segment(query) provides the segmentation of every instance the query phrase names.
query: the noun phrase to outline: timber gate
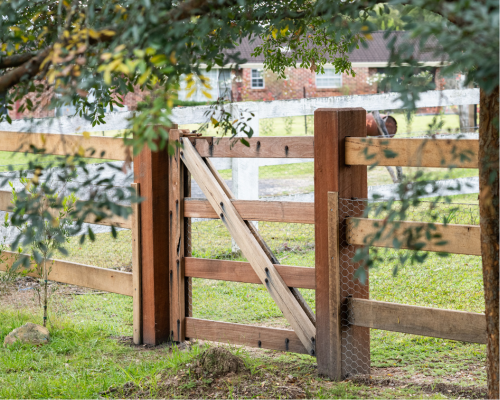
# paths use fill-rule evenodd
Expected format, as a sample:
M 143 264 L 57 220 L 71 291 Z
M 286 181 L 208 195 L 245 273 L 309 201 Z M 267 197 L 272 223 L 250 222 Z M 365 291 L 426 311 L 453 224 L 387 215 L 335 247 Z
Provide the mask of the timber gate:
M 357 267 L 352 261 L 355 249 L 365 244 L 365 237 L 375 230 L 373 221 L 363 218 L 364 200 L 368 197 L 367 166 L 376 161 L 381 165 L 444 167 L 443 155 L 456 153 L 457 142 L 448 140 L 430 141 L 423 153 L 421 139 L 366 139 L 366 111 L 361 108 L 346 109 L 319 109 L 315 112 L 314 137 L 257 137 L 247 139 L 249 147 L 228 138 L 197 137 L 177 128 L 170 131 L 170 140 L 181 144 L 172 156 L 165 150 L 156 153 L 146 149 L 134 159 L 135 182 L 140 184 L 141 196 L 146 199 L 140 206 L 140 250 L 136 263 L 142 269 L 133 290 L 141 291 L 141 317 L 135 341 L 154 344 L 169 340 L 181 342 L 187 338 L 200 339 L 308 354 L 317 358 L 319 372 L 337 380 L 355 374 L 370 374 L 370 328 L 382 329 L 459 340 L 486 343 L 485 319 L 483 314 L 409 306 L 369 300 L 369 286 L 355 282 L 354 275 Z M 314 203 L 236 200 L 210 161 L 210 157 L 259 158 L 314 158 Z M 191 277 L 263 284 L 294 330 L 236 324 L 193 318 L 188 299 L 191 288 Z M 281 265 L 250 221 L 262 221 L 315 224 L 315 268 L 296 267 Z M 249 262 L 193 258 L 190 253 L 190 218 L 220 218 Z M 451 238 L 448 245 L 438 249 L 431 244 L 425 250 L 479 255 L 479 226 L 449 226 L 437 228 Z M 477 141 L 461 141 L 459 146 L 475 150 L 475 160 L 462 162 L 458 167 L 477 168 Z M 315 289 L 315 314 L 301 296 L 299 288 Z M 191 178 L 196 180 L 207 199 L 190 198 Z M 389 159 L 382 157 L 386 149 L 398 155 Z M 374 245 L 392 247 L 387 239 Z M 464 251 L 463 242 L 472 243 Z M 365 154 L 374 154 L 368 161 Z

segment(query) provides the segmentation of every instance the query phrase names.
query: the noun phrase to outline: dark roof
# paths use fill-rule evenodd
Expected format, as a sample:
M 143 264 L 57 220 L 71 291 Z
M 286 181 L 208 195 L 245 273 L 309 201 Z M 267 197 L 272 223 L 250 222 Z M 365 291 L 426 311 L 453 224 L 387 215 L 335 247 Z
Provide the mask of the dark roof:
M 355 49 L 350 53 L 349 60 L 354 63 L 365 62 L 374 62 L 372 63 L 388 62 L 390 53 L 387 44 L 395 34 L 398 38 L 397 41 L 405 40 L 409 40 L 414 47 L 414 58 L 420 62 L 439 62 L 444 60 L 441 57 L 436 55 L 436 51 L 439 47 L 436 40 L 430 41 L 426 44 L 425 48 L 421 50 L 417 39 L 402 39 L 406 32 L 400 31 L 396 31 L 391 33 L 388 38 L 384 38 L 385 31 L 376 31 L 371 34 L 373 40 L 367 40 L 368 48 L 360 44 L 359 49 Z M 227 52 L 227 54 L 234 53 L 239 51 L 241 58 L 246 59 L 248 63 L 261 63 L 265 60 L 262 54 L 256 57 L 251 55 L 256 46 L 263 43 L 262 38 L 244 38 L 241 44 L 236 48 Z

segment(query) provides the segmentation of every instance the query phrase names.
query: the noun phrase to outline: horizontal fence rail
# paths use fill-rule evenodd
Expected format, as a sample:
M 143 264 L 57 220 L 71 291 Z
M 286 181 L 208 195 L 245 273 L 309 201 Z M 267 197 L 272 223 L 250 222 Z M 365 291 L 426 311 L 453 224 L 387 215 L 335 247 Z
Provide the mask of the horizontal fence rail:
M 362 107 L 368 111 L 403 109 L 403 103 L 398 99 L 399 93 L 385 93 L 387 94 L 340 96 L 291 100 L 277 100 L 270 102 L 251 102 L 233 103 L 231 107 L 235 115 L 240 111 L 247 110 L 254 113 L 257 118 L 272 118 L 296 116 L 312 115 L 316 109 L 325 107 L 334 108 L 343 108 Z M 130 120 L 137 112 L 131 111 L 106 113 L 106 124 L 93 126 L 91 121 L 79 116 L 69 116 L 28 120 L 14 120 L 12 124 L 5 122 L 0 123 L 0 130 L 21 132 L 29 130 L 35 132 L 47 133 L 74 132 L 100 132 L 110 130 L 130 129 L 131 125 Z M 458 90 L 428 91 L 420 94 L 420 100 L 416 102 L 416 107 L 433 107 L 459 105 L 479 104 L 479 89 L 462 89 Z M 173 109 L 172 119 L 175 124 L 199 124 L 207 122 L 210 118 L 206 113 L 211 111 L 210 106 L 200 106 L 196 107 L 177 107 Z
M 263 284 L 258 276 L 248 262 L 244 262 L 224 260 L 184 257 L 185 276 L 189 277 L 209 279 L 258 284 Z M 314 268 L 283 265 L 274 264 L 275 267 L 287 286 L 290 287 L 312 289 L 316 288 Z
M 314 202 L 296 202 L 274 201 L 248 200 L 231 200 L 231 202 L 244 220 L 257 221 L 314 224 Z M 191 198 L 184 198 L 184 217 L 191 218 L 211 218 L 215 219 L 219 217 L 207 199 Z
M 376 163 L 381 166 L 431 167 L 436 168 L 445 168 L 453 166 L 460 168 L 478 168 L 478 159 L 479 141 L 474 139 L 420 139 L 412 138 L 402 139 L 394 138 L 390 139 L 382 138 L 352 138 L 345 138 L 345 161 L 347 165 L 372 165 Z
M 86 138 L 82 135 L 68 134 L 37 133 L 33 133 L 6 131 L 0 131 L 0 151 L 19 152 L 28 152 L 32 153 L 35 149 L 45 149 L 45 154 L 59 155 L 61 156 L 79 154 L 85 157 L 102 159 L 119 160 L 123 161 L 131 157 L 131 150 L 124 143 L 122 138 L 91 136 Z
M 199 139 L 193 138 L 191 141 L 201 157 L 236 158 L 314 158 L 314 137 L 259 137 L 245 138 L 249 145 L 248 147 L 236 138 L 213 138 L 213 143 L 205 139 Z
M 245 325 L 241 324 L 212 321 L 188 317 L 185 319 L 186 327 L 186 337 L 197 339 L 249 346 L 274 350 L 296 352 L 294 353 L 309 354 L 293 330 Z
M 91 224 L 110 226 L 114 226 L 127 229 L 131 229 L 131 223 L 130 219 L 126 219 L 120 216 L 114 215 L 112 217 L 99 220 L 95 218 L 98 218 L 94 215 L 88 215 L 84 220 L 84 222 Z M 12 199 L 12 192 L 8 191 L 0 191 L 0 211 L 5 211 L 7 212 L 12 211 L 13 204 L 11 203 Z
M 350 321 L 352 325 L 397 332 L 454 340 L 475 343 L 486 344 L 487 339 L 486 326 L 486 319 L 484 314 L 468 312 L 407 305 L 371 300 L 351 298 L 348 302 Z
M 480 227 L 477 225 L 467 225 L 432 223 L 435 229 L 429 230 L 434 234 L 438 234 L 442 237 L 430 241 L 425 238 L 425 232 L 430 223 L 404 221 L 394 222 L 388 222 L 381 220 L 362 218 L 347 218 L 347 240 L 350 245 L 366 245 L 365 240 L 370 240 L 385 224 L 385 229 L 381 238 L 369 243 L 373 246 L 380 247 L 394 248 L 394 238 L 405 238 L 404 230 L 423 227 L 422 238 L 417 241 L 425 243 L 420 250 L 424 251 L 445 252 L 459 254 L 481 256 Z M 403 242 L 400 248 L 405 249 L 411 248 Z M 447 242 L 440 245 L 437 243 L 442 241 Z M 392 232 L 390 236 L 385 233 Z
M 62 283 L 75 285 L 129 296 L 133 296 L 132 273 L 96 267 L 60 260 L 53 260 L 51 259 L 46 261 L 50 264 L 50 272 L 47 279 Z M 19 255 L 18 253 L 5 251 L 1 253 L 9 256 L 9 262 L 0 264 L 0 270 L 4 271 L 11 267 Z M 39 275 L 31 271 L 28 276 L 36 277 Z

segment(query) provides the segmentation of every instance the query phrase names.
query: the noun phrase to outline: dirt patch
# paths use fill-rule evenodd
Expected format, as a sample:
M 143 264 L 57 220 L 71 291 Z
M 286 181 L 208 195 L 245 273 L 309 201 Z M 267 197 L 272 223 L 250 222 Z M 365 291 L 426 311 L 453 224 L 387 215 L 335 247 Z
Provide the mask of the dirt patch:
M 271 373 L 264 368 L 259 368 L 252 370 L 246 366 L 243 359 L 222 346 L 218 346 L 207 349 L 182 368 L 176 371 L 166 370 L 152 377 L 148 377 L 142 385 L 128 382 L 120 388 L 112 387 L 104 392 L 100 393 L 101 397 L 124 398 L 171 398 L 175 397 L 188 398 L 300 398 L 311 397 L 303 380 L 286 372 L 286 368 L 280 369 L 276 372 Z
M 191 370 L 198 378 L 209 376 L 215 378 L 231 373 L 232 374 L 244 373 L 248 371 L 243 360 L 239 357 L 234 355 L 228 350 L 222 347 L 214 347 L 205 350 L 200 356 Z
M 448 397 L 450 396 L 473 399 L 483 399 L 487 398 L 487 387 L 471 386 L 462 386 L 454 384 L 444 383 L 420 383 L 410 380 L 404 380 L 370 376 L 357 376 L 348 380 L 354 383 L 367 385 L 371 387 L 378 386 L 376 387 L 408 388 L 418 389 L 425 393 L 441 393 Z

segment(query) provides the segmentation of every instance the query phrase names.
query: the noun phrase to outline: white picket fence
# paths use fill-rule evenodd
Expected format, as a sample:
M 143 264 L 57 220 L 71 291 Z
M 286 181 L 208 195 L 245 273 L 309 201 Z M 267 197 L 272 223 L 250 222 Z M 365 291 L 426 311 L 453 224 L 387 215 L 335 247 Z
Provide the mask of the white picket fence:
M 297 100 L 279 100 L 268 102 L 248 102 L 234 103 L 227 106 L 229 112 L 236 116 L 255 114 L 250 123 L 254 131 L 254 136 L 259 136 L 259 119 L 312 115 L 317 108 L 340 108 L 363 107 L 368 111 L 383 110 L 395 110 L 403 108 L 403 104 L 399 99 L 397 93 L 384 94 L 301 99 Z M 89 120 L 76 116 L 67 116 L 52 118 L 21 120 L 15 120 L 11 125 L 6 122 L 0 123 L 0 130 L 7 131 L 53 133 L 101 132 L 111 130 L 129 129 L 130 125 L 129 121 L 135 112 L 126 111 L 106 114 L 106 124 L 92 126 Z M 259 198 L 259 166 L 265 166 L 309 162 L 313 159 L 244 159 L 240 158 L 230 159 L 213 159 L 218 170 L 232 169 L 233 192 L 237 198 L 251 200 Z M 421 94 L 420 98 L 416 103 L 417 107 L 462 106 L 473 104 L 479 104 L 479 89 L 462 89 L 458 90 L 430 91 Z M 212 109 L 208 106 L 178 107 L 173 110 L 172 121 L 180 125 L 205 123 L 208 119 L 208 114 Z M 475 177 L 468 180 L 473 183 Z M 467 189 L 467 193 L 474 189 Z

